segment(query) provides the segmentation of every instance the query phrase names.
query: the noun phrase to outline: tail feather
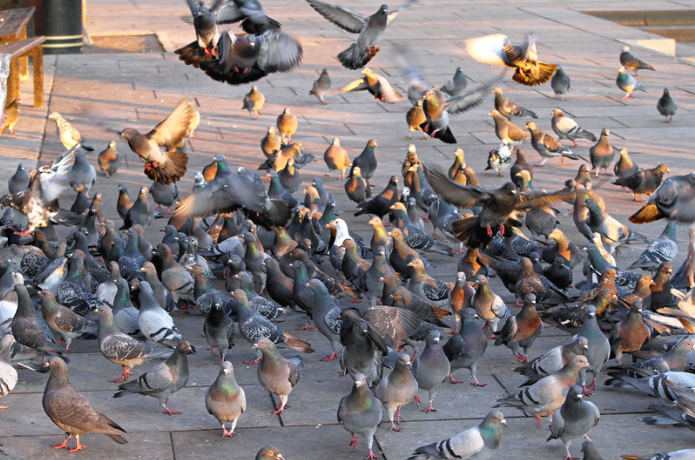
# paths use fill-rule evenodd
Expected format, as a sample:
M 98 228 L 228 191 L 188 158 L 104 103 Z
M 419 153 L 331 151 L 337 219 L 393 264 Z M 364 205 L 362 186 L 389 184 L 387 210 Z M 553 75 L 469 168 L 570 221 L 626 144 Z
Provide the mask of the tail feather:
M 119 435 L 108 434 L 107 436 L 116 442 L 120 444 L 127 444 L 128 442 L 126 439 Z
M 660 212 L 655 204 L 647 204 L 635 213 L 629 217 L 629 221 L 636 224 L 650 223 L 668 216 Z
M 309 343 L 303 341 L 287 333 L 283 334 L 284 341 L 289 347 L 301 352 L 308 353 L 314 353 L 314 350 Z
M 349 69 L 355 70 L 364 67 L 379 51 L 379 47 L 376 46 L 374 51 L 368 51 L 365 49 L 358 49 L 356 43 L 354 43 L 338 54 L 337 58 L 338 58 L 343 66 Z
M 425 123 L 420 124 L 420 128 L 426 133 L 431 136 L 444 142 L 450 144 L 456 144 L 457 140 L 451 131 L 449 126 L 442 130 L 439 130 L 435 132 L 436 128 L 432 125 L 427 122 L 423 122 Z
M 594 134 L 582 128 L 578 128 L 580 129 L 574 134 L 574 137 L 579 138 L 581 138 L 589 140 L 593 142 L 595 142 L 598 140 Z
M 168 161 L 162 164 L 155 165 L 151 163 L 146 164 L 145 172 L 148 177 L 154 181 L 163 184 L 167 184 L 178 181 L 186 172 L 187 168 L 188 158 L 187 154 L 177 151 L 170 152 L 166 153 Z

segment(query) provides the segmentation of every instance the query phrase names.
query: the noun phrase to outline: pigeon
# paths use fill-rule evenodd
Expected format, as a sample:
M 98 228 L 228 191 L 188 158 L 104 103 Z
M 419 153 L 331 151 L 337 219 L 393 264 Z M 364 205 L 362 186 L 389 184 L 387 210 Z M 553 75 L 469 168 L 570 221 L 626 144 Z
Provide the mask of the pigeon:
M 55 111 L 50 114 L 48 118 L 54 120 L 56 124 L 57 132 L 61 142 L 65 148 L 69 150 L 75 147 L 81 147 L 89 152 L 94 151 L 94 148 L 85 140 L 77 129 L 58 113 Z
M 582 443 L 581 451 L 583 454 L 582 460 L 604 460 L 602 456 L 599 453 L 595 445 L 592 441 L 587 440 Z
M 564 163 L 565 157 L 575 160 L 581 159 L 588 162 L 585 158 L 580 155 L 573 152 L 567 148 L 562 146 L 562 144 L 536 127 L 536 125 L 532 122 L 527 122 L 526 127 L 531 134 L 531 142 L 533 147 L 541 156 L 543 160 L 540 164 L 534 166 L 543 166 L 548 158 L 561 157 L 561 167 Z
M 114 394 L 114 398 L 119 398 L 129 394 L 138 394 L 155 397 L 159 400 L 160 405 L 168 415 L 177 415 L 181 412 L 170 411 L 166 406 L 170 395 L 180 390 L 188 383 L 189 377 L 189 370 L 188 366 L 187 355 L 194 352 L 189 342 L 185 341 L 181 341 L 176 347 L 173 354 L 165 361 L 155 366 L 145 373 L 140 375 L 136 380 L 121 384 L 117 389 L 121 390 Z
M 76 192 L 79 186 L 83 186 L 86 195 L 94 185 L 97 177 L 95 168 L 86 161 L 84 151 L 78 148 L 74 153 L 74 162 L 68 171 L 67 178 L 69 180 L 69 184 Z
M 321 361 L 331 361 L 338 358 L 341 349 L 340 336 L 340 317 L 341 309 L 335 302 L 330 295 L 325 285 L 319 279 L 311 279 L 304 285 L 310 289 L 313 306 L 311 312 L 311 318 L 319 332 L 327 338 L 331 344 L 333 353 Z
M 587 394 L 589 389 L 595 388 L 595 381 L 599 374 L 604 364 L 609 360 L 611 348 L 608 339 L 601 330 L 597 322 L 596 309 L 595 305 L 589 305 L 580 309 L 580 314 L 584 321 L 580 329 L 577 333 L 577 336 L 586 338 L 588 343 L 588 349 L 585 353 L 590 368 L 580 373 L 580 382 L 584 388 L 584 394 Z M 586 372 L 592 372 L 593 377 L 588 388 L 587 383 Z
M 422 130 L 421 125 L 426 124 L 426 116 L 423 109 L 422 104 L 422 100 L 417 100 L 415 104 L 410 108 L 406 114 L 406 121 L 408 124 L 409 130 L 409 134 L 405 137 L 411 140 L 412 136 L 412 132 L 417 131 L 423 131 L 423 139 L 427 139 L 427 134 Z
M 260 384 L 268 392 L 279 396 L 280 402 L 273 413 L 275 415 L 283 413 L 287 403 L 288 397 L 294 387 L 298 383 L 302 369 L 302 363 L 303 359 L 299 356 L 294 356 L 288 359 L 283 357 L 278 351 L 273 342 L 266 337 L 259 337 L 254 344 L 253 348 L 261 351 L 262 357 L 257 367 L 257 373 Z
M 58 304 L 52 291 L 46 290 L 42 290 L 38 293 L 42 297 L 41 310 L 42 314 L 49 328 L 55 335 L 60 337 L 61 341 L 65 342 L 66 351 L 68 351 L 72 340 L 85 334 L 92 330 L 92 334 L 96 330 L 93 322 L 87 320 L 70 309 Z
M 550 114 L 554 116 L 551 122 L 551 126 L 554 132 L 558 135 L 559 139 L 567 139 L 573 141 L 573 147 L 577 147 L 576 140 L 580 138 L 595 142 L 598 140 L 594 134 L 584 129 L 573 119 L 565 115 L 561 109 L 557 108 Z
M 16 134 L 14 128 L 19 118 L 19 113 L 20 99 L 21 98 L 17 97 L 6 106 L 3 113 L 7 118 L 5 121 L 5 128 L 3 128 L 8 130 L 10 134 Z
M 566 395 L 570 387 L 576 383 L 578 373 L 581 369 L 590 368 L 587 359 L 582 354 L 574 357 L 560 370 L 538 381 L 532 385 L 506 397 L 498 399 L 498 403 L 495 407 L 515 407 L 520 409 L 525 413 L 530 413 L 538 422 L 539 427 L 542 422 L 541 417 L 546 415 L 552 417 L 556 409 L 560 408 L 565 401 Z
M 518 105 L 511 100 L 505 97 L 501 89 L 499 88 L 494 88 L 492 92 L 495 94 L 495 109 L 501 114 L 509 119 L 513 117 L 523 117 L 538 118 L 535 112 L 529 110 L 523 107 Z
M 425 348 L 421 354 L 419 354 L 412 364 L 412 372 L 416 379 L 419 389 L 423 389 L 428 392 L 429 400 L 429 406 L 422 411 L 426 412 L 436 412 L 432 405 L 432 403 L 438 387 L 445 381 L 450 372 L 450 363 L 448 357 L 444 352 L 440 343 L 440 334 L 438 330 L 434 329 L 427 336 Z M 420 402 L 419 396 L 416 393 L 415 398 L 416 405 Z
M 56 449 L 67 447 L 72 452 L 78 451 L 86 447 L 80 443 L 80 435 L 91 432 L 104 434 L 119 444 L 125 444 L 129 442 L 121 435 L 127 434 L 125 430 L 105 415 L 95 410 L 88 401 L 78 390 L 73 387 L 68 378 L 68 369 L 65 361 L 57 357 L 53 357 L 42 366 L 50 369 L 51 373 L 43 393 L 42 404 L 47 415 L 66 435 L 64 443 L 52 446 Z M 76 448 L 69 448 L 67 444 L 69 438 L 74 436 L 76 440 Z
M 222 6 L 228 4 L 223 0 L 216 0 L 213 6 L 209 8 L 203 2 L 197 3 L 193 0 L 188 0 L 188 4 L 191 12 L 192 18 L 183 18 L 192 21 L 196 34 L 196 40 L 182 48 L 176 50 L 175 53 L 179 55 L 179 59 L 183 61 L 188 65 L 192 65 L 197 68 L 200 63 L 212 59 L 216 53 L 216 49 L 220 34 L 217 27 L 217 17 Z
M 676 100 L 670 95 L 668 88 L 665 88 L 662 95 L 657 102 L 657 109 L 661 115 L 666 118 L 665 122 L 671 122 L 678 108 L 678 104 Z
M 99 324 L 97 335 L 100 350 L 103 356 L 107 359 L 122 366 L 123 370 L 121 377 L 113 382 L 118 382 L 127 381 L 132 373 L 130 370 L 134 367 L 141 364 L 147 359 L 161 357 L 169 353 L 153 353 L 153 348 L 148 344 L 141 342 L 134 338 L 129 336 L 122 332 L 116 327 L 112 310 L 106 305 L 99 306 Z
M 445 84 L 440 87 L 441 91 L 451 96 L 457 96 L 461 94 L 465 89 L 467 87 L 468 81 L 465 75 L 464 75 L 462 67 L 458 66 L 456 69 L 454 74 Z
M 502 171 L 510 166 L 512 161 L 511 151 L 509 147 L 509 142 L 507 139 L 503 139 L 500 143 L 499 147 L 490 151 L 488 157 L 488 165 L 485 170 L 493 170 L 497 172 L 498 177 L 502 177 Z
M 493 110 L 488 115 L 493 118 L 495 125 L 495 133 L 500 140 L 507 140 L 510 146 L 513 146 L 515 150 L 525 141 L 530 139 L 531 137 L 530 133 L 517 126 L 512 123 L 497 110 Z
M 378 45 L 387 26 L 403 11 L 414 4 L 417 0 L 409 0 L 396 10 L 389 12 L 386 4 L 381 5 L 380 9 L 370 16 L 355 12 L 341 6 L 328 4 L 317 0 L 307 0 L 311 7 L 331 22 L 346 31 L 359 34 L 357 40 L 346 49 L 340 52 L 337 56 L 343 66 L 354 70 L 364 67 L 380 50 Z
M 278 131 L 281 135 L 283 140 L 287 139 L 286 140 L 291 143 L 291 137 L 296 131 L 298 127 L 298 121 L 296 116 L 291 113 L 290 109 L 286 107 L 283 111 L 277 118 L 276 124 L 278 129 Z M 276 172 L 278 167 L 276 166 Z
M 588 341 L 585 337 L 579 336 L 575 336 L 571 342 L 555 347 L 530 362 L 514 369 L 529 378 L 519 386 L 528 386 L 536 382 L 542 378 L 559 370 L 567 364 L 574 356 L 581 355 L 585 355 L 588 350 Z
M 471 300 L 471 306 L 482 319 L 486 321 L 485 330 L 490 329 L 493 333 L 497 331 L 497 327 L 500 320 L 507 317 L 511 314 L 500 296 L 493 292 L 486 277 L 478 274 L 475 281 L 477 287 L 476 291 Z
M 354 434 L 362 434 L 366 438 L 369 451 L 368 459 L 377 459 L 372 450 L 374 438 L 377 427 L 382 421 L 383 412 L 381 403 L 372 393 L 367 385 L 364 374 L 358 373 L 354 377 L 355 380 L 351 392 L 341 398 L 337 413 L 337 421 L 342 424 L 344 429 L 351 433 L 352 437 L 349 445 L 358 448 L 359 444 Z
M 145 173 L 151 180 L 165 184 L 178 181 L 185 173 L 189 157 L 178 149 L 184 144 L 184 137 L 194 114 L 193 103 L 187 98 L 183 98 L 169 116 L 148 133 L 143 135 L 138 130 L 131 128 L 124 129 L 120 136 L 126 139 L 131 150 L 138 155 L 145 165 Z M 162 151 L 163 147 L 167 151 Z
M 257 119 L 263 106 L 265 102 L 265 97 L 258 89 L 256 85 L 253 85 L 250 91 L 244 97 L 242 110 L 247 109 L 252 119 Z
M 329 177 L 332 171 L 337 170 L 341 172 L 340 180 L 345 180 L 345 170 L 352 165 L 347 152 L 341 147 L 339 138 L 334 138 L 331 144 L 324 153 L 324 160 L 329 170 Z
M 628 270 L 639 268 L 644 270 L 653 271 L 657 269 L 659 265 L 666 262 L 670 262 L 675 258 L 678 253 L 678 246 L 676 238 L 677 221 L 670 220 L 659 237 L 655 238 L 643 252 L 636 261 L 629 266 Z
M 22 192 L 28 188 L 31 178 L 27 172 L 25 167 L 23 163 L 19 163 L 17 167 L 16 171 L 8 180 L 8 192 L 11 194 Z
M 141 331 L 148 341 L 155 342 L 174 348 L 183 340 L 182 336 L 175 325 L 171 317 L 157 302 L 151 287 L 147 281 L 141 281 L 140 285 L 139 302 L 140 306 L 138 320 L 138 324 Z
M 376 140 L 370 139 L 361 153 L 352 161 L 352 168 L 349 176 L 353 175 L 355 168 L 359 168 L 362 175 L 367 182 L 373 175 L 376 170 L 378 162 L 375 153 L 375 148 L 378 147 Z
M 364 77 L 354 81 L 335 91 L 335 93 L 343 92 L 360 91 L 365 90 L 374 96 L 375 100 L 391 104 L 396 104 L 402 102 L 403 98 L 388 82 L 383 76 L 378 75 L 368 68 L 362 70 Z
M 644 201 L 637 198 L 637 194 L 644 194 L 651 195 L 661 184 L 665 174 L 670 172 L 669 168 L 664 164 L 660 164 L 656 167 L 651 169 L 638 171 L 629 176 L 618 179 L 612 183 L 630 189 L 633 193 L 635 202 L 640 202 Z
M 224 308 L 224 304 L 218 299 L 213 302 L 210 310 L 203 323 L 203 330 L 207 342 L 211 347 L 212 356 L 216 356 L 215 348 L 219 349 L 221 357 L 220 363 L 224 362 L 227 354 L 227 350 L 231 350 L 234 345 L 234 323 L 231 317 L 226 314 Z
M 312 88 L 309 92 L 310 95 L 316 96 L 323 105 L 327 105 L 324 99 L 331 87 L 331 80 L 329 76 L 326 68 L 323 69 L 317 80 L 312 84 Z
M 592 169 L 595 170 L 595 177 L 599 177 L 599 169 L 603 168 L 606 175 L 610 175 L 608 168 L 612 162 L 618 150 L 612 146 L 608 138 L 610 129 L 604 128 L 597 143 L 590 148 L 590 161 L 592 165 Z
M 261 141 L 261 149 L 264 154 L 267 158 L 271 157 L 274 153 L 281 151 L 282 142 L 280 137 L 276 135 L 276 130 L 274 126 L 269 126 L 266 134 Z
M 16 369 L 12 365 L 11 355 L 13 350 L 13 344 L 16 342 L 12 334 L 5 334 L 0 341 L 0 397 L 8 395 L 14 388 L 18 381 L 18 374 Z M 0 410 L 7 409 L 7 406 L 0 405 Z M 380 416 L 378 420 L 382 420 Z
M 301 45 L 292 37 L 276 29 L 269 29 L 262 33 L 253 34 L 249 33 L 237 36 L 229 31 L 222 32 L 218 44 L 218 58 L 200 63 L 200 67 L 211 79 L 233 85 L 238 85 L 258 80 L 271 73 L 280 72 L 287 72 L 298 66 L 301 61 L 303 53 Z
M 392 175 L 387 186 L 381 193 L 366 201 L 358 203 L 358 208 L 354 215 L 357 216 L 364 214 L 372 214 L 381 217 L 381 218 L 389 212 L 390 207 L 398 201 L 398 177 Z
M 470 56 L 477 61 L 491 65 L 504 66 L 515 70 L 513 81 L 528 86 L 541 85 L 549 81 L 559 66 L 537 60 L 536 41 L 538 37 L 534 34 L 528 34 L 520 46 L 512 45 L 507 36 L 502 34 L 495 34 L 466 40 L 465 45 Z
M 565 460 L 573 458 L 570 453 L 569 448 L 573 439 L 584 437 L 590 441 L 587 435 L 591 429 L 597 425 L 600 417 L 600 413 L 596 405 L 589 401 L 584 401 L 581 386 L 574 385 L 569 388 L 565 401 L 561 407 L 557 409 L 553 415 L 550 428 L 551 433 L 546 442 L 555 439 L 560 439 L 563 443 L 565 447 L 567 455 Z
M 161 211 L 162 206 L 167 208 L 166 214 L 170 214 L 171 212 L 170 208 L 176 204 L 179 196 L 179 192 L 176 183 L 163 184 L 158 182 L 153 182 L 148 192 L 152 195 L 153 200 L 158 206 L 156 211 Z
M 625 225 L 616 220 L 605 211 L 601 209 L 597 202 L 593 198 L 585 199 L 584 205 L 589 211 L 589 219 L 588 224 L 592 232 L 597 232 L 602 236 L 602 241 L 610 253 L 613 254 L 618 246 L 622 244 L 628 244 L 635 241 L 649 243 L 645 236 L 631 230 Z
M 411 365 L 410 356 L 406 354 L 399 355 L 394 369 L 387 377 L 382 379 L 375 389 L 374 394 L 382 403 L 388 414 L 391 424 L 390 431 L 400 431 L 402 430 L 394 425 L 394 416 L 398 422 L 403 419 L 400 416 L 400 408 L 410 402 L 418 392 L 418 384 L 411 370 Z
M 113 321 L 118 330 L 128 335 L 134 336 L 140 334 L 140 330 L 138 324 L 139 311 L 133 306 L 130 297 L 130 291 L 128 282 L 122 278 L 118 278 L 113 281 L 117 289 L 113 299 L 112 312 Z
M 619 154 L 620 152 L 620 157 L 615 164 L 614 168 L 614 172 L 618 178 L 625 178 L 630 176 L 636 173 L 640 170 L 639 166 L 630 158 L 628 151 L 624 148 L 621 148 Z
M 685 449 L 681 450 L 668 452 L 662 452 L 653 454 L 643 455 L 621 455 L 621 458 L 629 460 L 687 460 L 692 457 L 695 453 L 695 449 Z
M 503 414 L 500 410 L 491 410 L 479 425 L 462 432 L 450 438 L 431 444 L 419 447 L 415 451 L 407 460 L 463 459 L 474 460 L 487 460 L 495 457 L 502 440 L 502 426 L 507 424 Z
M 40 315 L 34 310 L 26 287 L 22 284 L 17 284 L 13 288 L 17 296 L 17 310 L 11 322 L 11 332 L 17 342 L 23 346 L 33 349 L 44 354 L 65 356 L 66 350 L 58 347 L 49 329 L 45 324 L 43 317 L 39 323 Z
M 646 205 L 629 217 L 630 222 L 639 224 L 652 222 L 659 219 L 667 217 L 685 224 L 692 224 L 695 220 L 695 213 L 691 212 L 691 203 L 695 197 L 695 173 L 691 173 L 686 175 L 672 176 L 665 180 L 650 197 Z
M 557 69 L 551 80 L 551 86 L 556 96 L 559 96 L 561 100 L 565 100 L 565 95 L 569 92 L 571 84 L 570 77 L 565 73 L 560 65 L 558 65 Z
M 655 71 L 655 69 L 650 65 L 638 59 L 630 53 L 630 50 L 628 46 L 623 46 L 621 50 L 620 58 L 620 62 L 623 67 L 627 70 L 633 70 L 636 77 L 638 70 L 650 70 Z
M 278 448 L 273 446 L 267 446 L 260 449 L 256 455 L 255 460 L 284 460 L 284 458 L 281 454 Z
M 341 369 L 354 379 L 359 374 L 363 374 L 369 387 L 381 380 L 383 359 L 388 353 L 388 348 L 383 338 L 368 322 L 361 318 L 348 316 L 343 312 L 340 332 L 341 342 L 344 346 L 340 358 Z
M 627 94 L 620 99 L 625 100 L 632 97 L 632 93 L 637 90 L 641 91 L 646 92 L 645 88 L 633 77 L 626 73 L 626 68 L 621 66 L 618 72 L 616 80 L 616 86 Z
M 543 324 L 535 309 L 536 301 L 536 295 L 527 293 L 523 300 L 523 306 L 520 312 L 515 315 L 508 317 L 501 331 L 495 333 L 496 338 L 495 345 L 499 345 L 503 344 L 512 350 L 521 363 L 529 363 L 527 351 L 532 345 L 541 333 L 543 328 Z M 520 355 L 523 347 L 524 356 Z
M 222 437 L 232 437 L 236 434 L 234 431 L 239 418 L 246 409 L 246 398 L 244 390 L 237 384 L 232 363 L 223 359 L 218 376 L 206 392 L 205 399 L 206 408 L 209 414 L 213 415 L 218 421 L 222 425 L 223 431 Z M 232 424 L 228 433 L 225 426 L 226 422 L 231 422 Z
M 640 350 L 645 341 L 649 339 L 651 332 L 649 326 L 644 322 L 642 311 L 642 302 L 636 300 L 630 308 L 625 320 L 617 324 L 611 332 L 610 339 L 612 353 L 615 357 L 620 365 L 623 365 L 622 356 L 624 352 L 632 352 Z
M 486 386 L 478 381 L 477 376 L 477 363 L 483 356 L 487 348 L 487 338 L 483 330 L 476 320 L 480 319 L 473 308 L 467 308 L 463 311 L 461 329 L 458 333 L 453 335 L 442 348 L 450 363 L 451 370 L 448 377 L 452 384 L 461 383 L 453 378 L 454 373 L 457 369 L 468 368 L 474 380 L 470 385 L 477 386 Z

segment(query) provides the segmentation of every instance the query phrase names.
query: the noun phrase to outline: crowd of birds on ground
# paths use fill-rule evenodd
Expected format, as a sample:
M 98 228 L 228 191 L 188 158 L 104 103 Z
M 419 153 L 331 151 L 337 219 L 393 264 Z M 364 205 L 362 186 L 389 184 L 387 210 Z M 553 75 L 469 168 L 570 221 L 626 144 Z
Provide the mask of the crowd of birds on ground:
M 95 339 L 105 359 L 123 367 L 114 398 L 140 393 L 157 398 L 166 415 L 178 414 L 167 407 L 168 398 L 189 382 L 187 355 L 196 351 L 177 329 L 169 312 L 196 308 L 212 355 L 221 356 L 219 376 L 206 392 L 205 407 L 222 425 L 224 437 L 233 437 L 247 405 L 244 390 L 235 382 L 231 351 L 239 335 L 257 350 L 258 383 L 280 400 L 273 414 L 284 412 L 293 387 L 300 382 L 303 358 L 278 352 L 277 343 L 307 354 L 315 352 L 310 344 L 281 329 L 274 320 L 297 311 L 329 342 L 333 352 L 322 361 L 338 360 L 343 373 L 354 380 L 352 391 L 337 402 L 337 417 L 357 449 L 356 433 L 365 437 L 371 460 L 374 433 L 386 414 L 392 431 L 399 431 L 400 409 L 412 401 L 419 405 L 418 389 L 427 391 L 429 412 L 439 386 L 464 367 L 478 387 L 477 363 L 483 358 L 490 339 L 509 348 L 521 363 L 516 370 L 528 378 L 517 392 L 500 399 L 479 425 L 435 444 L 417 447 L 410 459 L 493 458 L 500 447 L 506 422 L 500 407 L 518 408 L 539 421 L 550 419 L 549 440 L 560 439 L 570 460 L 571 441 L 584 437 L 583 459 L 602 459 L 587 433 L 599 423 L 600 409 L 588 399 L 604 366 L 615 357 L 607 385 L 635 388 L 663 400 L 643 423 L 695 425 L 695 304 L 690 289 L 695 283 L 695 173 L 667 178 L 667 165 L 641 170 L 626 150 L 612 147 L 607 128 L 596 137 L 558 109 L 552 112 L 552 128 L 559 140 L 541 131 L 531 120 L 522 129 L 511 120 L 539 117 L 505 97 L 498 85 L 504 73 L 469 92 L 462 68 L 441 88 L 427 84 L 406 49 L 398 52 L 411 85 L 407 96 L 413 104 L 406 117 L 410 131 L 455 144 L 448 117 L 477 106 L 494 93 L 493 119 L 500 146 L 489 153 L 488 169 L 500 175 L 508 168 L 511 181 L 492 191 L 482 187 L 460 148 L 448 172 L 420 160 L 412 144 L 401 166 L 403 188 L 396 174 L 378 194 L 369 182 L 378 166 L 377 142 L 370 139 L 361 154 L 351 160 L 336 138 L 323 154 L 329 173 L 340 171 L 347 198 L 358 204 L 355 216 L 370 214 L 373 233 L 369 241 L 351 232 L 345 220 L 335 216 L 336 200 L 315 176 L 301 201 L 293 196 L 304 182 L 299 169 L 316 159 L 290 139 L 300 126 L 288 107 L 260 142 L 270 186 L 255 172 L 229 166 L 221 154 L 196 175 L 192 193 L 181 199 L 175 183 L 187 172 L 184 136 L 192 136 L 201 118 L 187 97 L 147 135 L 129 127 L 121 133 L 153 182 L 133 199 L 122 183 L 117 208 L 122 227 L 102 212 L 96 172 L 84 156 L 95 149 L 58 112 L 51 113 L 66 154 L 30 173 L 20 164 L 0 202 L 7 209 L 1 219 L 4 245 L 0 250 L 0 397 L 12 392 L 18 380 L 18 371 L 50 371 L 43 398 L 44 411 L 66 434 L 62 449 L 73 435 L 80 451 L 80 434 L 96 431 L 126 444 L 125 429 L 97 410 L 68 380 L 69 348 L 74 338 Z M 231 84 L 247 83 L 278 71 L 289 71 L 301 62 L 301 46 L 253 0 L 219 0 L 210 8 L 189 0 L 197 40 L 176 52 L 185 63 L 201 68 L 211 78 Z M 501 34 L 467 40 L 466 48 L 473 60 L 514 69 L 513 81 L 529 87 L 549 82 L 557 95 L 564 98 L 571 81 L 559 65 L 539 62 L 533 34 L 517 47 Z M 379 52 L 379 40 L 389 22 L 415 2 L 390 12 L 385 4 L 371 17 L 315 0 L 306 0 L 318 13 L 359 38 L 337 57 L 346 68 L 361 69 Z M 652 242 L 608 214 L 603 199 L 592 186 L 592 174 L 609 173 L 612 165 L 616 184 L 650 200 L 629 218 L 634 225 L 667 219 L 663 233 Z M 542 158 L 582 161 L 576 176 L 555 193 L 533 189 L 533 169 L 519 147 L 528 140 Z M 322 101 L 340 92 L 367 90 L 380 102 L 395 103 L 405 100 L 384 78 L 364 67 L 363 78 L 333 92 L 325 68 L 310 92 Z M 643 87 L 625 70 L 655 70 L 624 48 L 616 84 L 628 98 Z M 451 256 L 460 253 L 455 284 L 428 276 L 427 252 Z M 529 360 L 528 352 L 546 324 L 570 332 L 567 342 Z M 570 203 L 574 224 L 587 241 L 571 241 L 557 225 L 558 202 Z M 691 225 L 688 258 L 674 275 L 670 263 L 679 252 L 675 236 L 677 224 Z M 153 246 L 143 233 L 163 208 L 175 207 L 160 243 Z M 106 178 L 116 174 L 123 155 L 112 141 L 97 159 Z M 648 244 L 640 258 L 627 268 L 615 261 L 621 244 Z M 266 99 L 254 85 L 242 103 L 255 119 Z M 516 297 L 517 311 L 493 291 L 489 278 L 495 276 Z M 678 106 L 665 89 L 656 109 L 670 122 Z M 587 159 L 558 141 L 592 142 Z M 625 458 L 693 458 L 692 450 Z M 7 107 L 7 128 L 12 132 L 18 116 L 16 99 Z M 59 208 L 58 199 L 69 189 L 78 193 L 70 209 Z M 239 21 L 246 34 L 218 31 L 217 24 Z M 264 447 L 256 459 L 283 458 L 276 447 Z M 423 211 L 441 239 L 426 232 Z M 60 238 L 55 224 L 71 227 L 66 239 Z M 134 366 L 152 366 L 131 381 Z M 462 242 L 457 253 L 446 239 Z M 580 263 L 585 280 L 574 276 Z M 148 193 L 159 207 L 151 210 Z

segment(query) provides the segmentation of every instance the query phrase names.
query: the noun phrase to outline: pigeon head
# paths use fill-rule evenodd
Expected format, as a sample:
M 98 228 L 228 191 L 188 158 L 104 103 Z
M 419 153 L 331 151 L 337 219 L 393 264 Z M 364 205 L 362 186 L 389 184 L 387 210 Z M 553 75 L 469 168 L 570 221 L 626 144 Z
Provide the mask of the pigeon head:
M 561 109 L 557 108 L 556 109 L 555 108 L 551 114 L 551 115 L 559 117 L 563 117 L 564 116 L 564 112 Z
M 178 343 L 175 350 L 178 352 L 186 354 L 194 354 L 195 352 L 195 348 L 191 346 L 190 342 L 186 341 L 188 340 L 183 340 Z
M 135 129 L 131 128 L 127 128 L 123 130 L 122 130 L 120 134 L 121 137 L 127 139 L 125 140 L 130 140 L 135 136 L 139 134 L 141 134 Z M 119 183 L 119 187 L 120 189 L 120 185 Z
M 507 424 L 503 414 L 500 410 L 495 410 L 488 413 L 483 422 L 483 424 L 488 425 L 492 424 L 497 425 L 502 425 L 507 426 Z
M 463 316 L 465 316 L 469 318 L 470 319 L 480 319 L 480 318 L 477 313 L 473 308 L 466 308 L 464 311 Z
M 434 329 L 429 333 L 428 338 L 428 342 L 435 344 L 439 343 L 440 341 L 440 334 L 438 330 Z
M 411 365 L 410 355 L 404 353 L 399 355 L 397 363 L 397 366 L 411 366 L 412 364 Z
M 252 347 L 253 349 L 266 350 L 270 349 L 275 346 L 274 345 L 272 341 L 268 338 L 266 337 L 259 337 L 253 345 Z
M 55 377 L 64 378 L 67 382 L 68 374 L 67 376 L 68 371 L 67 366 L 64 360 L 58 357 L 51 356 L 51 359 L 43 364 L 43 369 L 50 369 Z
M 221 372 L 225 375 L 233 375 L 234 372 L 232 363 L 228 361 L 225 361 L 221 363 Z
M 255 460 L 284 460 L 284 458 L 276 447 L 272 446 L 263 447 L 258 453 Z M 246 0 L 235 0 L 235 2 L 243 3 Z
M 365 376 L 360 373 L 354 374 L 354 378 L 355 386 L 359 388 L 367 385 Z

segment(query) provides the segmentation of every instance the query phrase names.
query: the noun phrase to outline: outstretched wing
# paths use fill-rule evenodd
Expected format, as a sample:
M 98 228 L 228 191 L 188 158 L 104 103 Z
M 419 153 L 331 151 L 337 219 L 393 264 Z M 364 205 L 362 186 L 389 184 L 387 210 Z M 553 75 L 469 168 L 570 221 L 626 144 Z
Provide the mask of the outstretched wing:
M 343 7 L 335 5 L 331 5 L 317 0 L 307 0 L 311 7 L 315 9 L 320 14 L 344 30 L 354 33 L 358 33 L 362 31 L 367 24 L 368 20 L 368 16 L 355 12 Z
M 500 76 L 483 84 L 475 89 L 458 96 L 451 98 L 446 102 L 446 106 L 447 110 L 450 114 L 454 114 L 464 112 L 481 104 L 486 97 L 491 93 L 491 88 L 499 83 L 507 72 L 505 70 Z
M 169 116 L 146 135 L 147 138 L 156 142 L 161 147 L 166 147 L 168 150 L 173 151 L 182 146 L 184 141 L 184 137 L 194 116 L 193 103 L 187 98 L 183 98 Z
M 418 1 L 419 0 L 408 0 L 407 2 L 402 5 L 398 8 L 388 13 L 387 20 L 387 24 L 388 24 L 396 18 L 400 13 L 404 11 Z
M 448 203 L 463 208 L 469 208 L 474 206 L 479 202 L 487 199 L 491 197 L 490 192 L 478 186 L 463 186 L 451 180 L 440 170 L 434 167 L 422 167 L 428 182 L 434 191 L 441 196 L 442 199 Z

